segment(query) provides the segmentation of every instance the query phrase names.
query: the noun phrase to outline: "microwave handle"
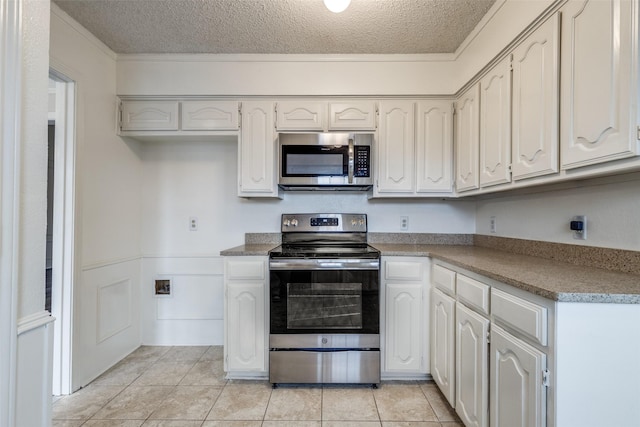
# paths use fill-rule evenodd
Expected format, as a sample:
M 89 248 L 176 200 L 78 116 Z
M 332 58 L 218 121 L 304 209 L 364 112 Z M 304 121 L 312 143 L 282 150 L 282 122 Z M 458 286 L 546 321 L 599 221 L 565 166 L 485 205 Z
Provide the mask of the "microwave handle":
M 349 155 L 348 162 L 348 183 L 351 184 L 353 183 L 354 173 L 354 141 L 351 137 L 348 142 L 348 157 Z

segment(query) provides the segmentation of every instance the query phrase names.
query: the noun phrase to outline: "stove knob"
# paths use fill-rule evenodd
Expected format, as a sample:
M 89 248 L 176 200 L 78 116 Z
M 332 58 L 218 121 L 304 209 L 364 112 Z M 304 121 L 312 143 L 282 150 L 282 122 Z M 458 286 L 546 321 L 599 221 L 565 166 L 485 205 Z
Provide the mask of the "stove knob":
M 362 226 L 363 226 L 365 222 L 363 221 L 365 220 L 361 219 L 359 221 L 359 225 Z
M 290 226 L 291 222 L 289 219 L 285 219 L 284 221 L 283 219 L 283 225 L 286 227 Z
M 354 226 L 358 225 L 357 224 L 357 220 L 353 219 L 351 221 L 351 225 Z
M 291 221 L 291 225 L 295 227 L 299 226 L 298 225 L 298 220 L 296 219 L 292 219 Z

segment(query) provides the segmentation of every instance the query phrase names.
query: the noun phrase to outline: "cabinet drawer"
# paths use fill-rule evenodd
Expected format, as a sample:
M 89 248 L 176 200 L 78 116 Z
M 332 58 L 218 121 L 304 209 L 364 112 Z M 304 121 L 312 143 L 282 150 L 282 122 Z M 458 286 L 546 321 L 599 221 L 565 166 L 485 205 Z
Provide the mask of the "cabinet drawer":
M 432 281 L 435 286 L 439 289 L 452 296 L 455 296 L 456 291 L 455 282 L 456 276 L 456 272 L 448 269 L 439 265 L 434 265 L 432 271 Z
M 346 103 L 334 102 L 329 104 L 329 130 L 375 130 L 376 126 L 376 106 L 375 102 L 365 101 L 354 101 Z
M 548 319 L 547 308 L 541 306 L 512 295 L 494 288 L 491 291 L 491 313 L 495 321 L 501 323 L 518 331 L 534 341 L 547 346 Z
M 233 280 L 242 279 L 261 280 L 265 280 L 265 262 L 262 260 L 245 260 L 240 259 L 236 260 L 227 260 L 225 264 L 225 273 L 227 278 Z
M 488 315 L 489 313 L 490 287 L 483 283 L 465 276 L 458 274 L 456 281 L 457 283 L 457 294 L 458 300 L 471 308 L 474 308 L 484 314 Z
M 423 280 L 424 264 L 423 262 L 401 261 L 385 261 L 385 279 L 390 280 Z

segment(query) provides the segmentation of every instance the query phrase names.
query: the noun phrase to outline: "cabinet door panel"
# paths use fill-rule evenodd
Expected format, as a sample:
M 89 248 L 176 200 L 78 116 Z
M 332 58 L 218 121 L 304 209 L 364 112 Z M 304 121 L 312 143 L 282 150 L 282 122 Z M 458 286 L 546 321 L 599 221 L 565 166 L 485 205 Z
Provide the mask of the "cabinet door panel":
M 178 101 L 122 101 L 121 131 L 150 131 L 164 130 L 178 131 L 178 116 L 179 106 Z
M 346 103 L 331 102 L 329 105 L 330 116 L 329 127 L 330 130 L 376 130 L 376 113 L 375 102 L 371 101 L 364 101 L 360 102 L 354 101 Z
M 450 192 L 452 188 L 452 145 L 453 141 L 452 106 L 449 101 L 422 101 L 417 104 L 418 115 L 416 129 L 416 192 Z
M 510 182 L 511 138 L 511 59 L 509 55 L 507 58 L 493 68 L 480 82 L 481 93 L 480 98 L 480 183 L 482 187 Z
M 637 49 L 637 39 L 632 28 L 638 13 L 638 2 L 622 0 L 600 1 L 574 0 L 567 3 L 562 9 L 562 29 L 561 98 L 563 102 L 561 108 L 561 127 L 562 169 L 569 169 L 630 156 L 638 153 L 638 142 L 635 133 L 635 111 L 637 76 L 634 71 L 638 65 L 632 62 L 634 45 Z
M 480 142 L 479 133 L 479 113 L 480 89 L 479 84 L 476 84 L 460 97 L 456 103 L 456 178 L 455 183 L 457 191 L 465 191 L 479 188 L 479 146 Z
M 546 423 L 546 389 L 542 384 L 542 374 L 546 366 L 546 355 L 533 347 L 510 335 L 498 327 L 492 326 L 491 334 L 490 381 L 491 427 L 544 427 Z
M 277 118 L 276 116 L 277 128 L 280 131 L 289 131 L 293 130 L 306 131 L 321 131 L 325 130 L 325 120 L 327 104 L 323 102 L 309 102 L 287 101 L 282 101 L 277 103 Z
M 475 313 L 458 302 L 456 308 L 456 382 L 455 386 L 456 394 L 456 411 L 467 427 L 488 427 L 488 395 L 489 391 L 488 366 L 488 346 L 487 341 L 489 326 L 489 320 Z
M 236 282 L 227 284 L 227 344 L 229 348 L 227 352 L 228 357 L 227 366 L 228 371 L 266 371 L 265 356 L 266 343 L 265 326 L 265 311 L 264 282 Z
M 433 289 L 431 297 L 431 374 L 443 394 L 452 407 L 455 407 L 455 383 L 454 379 L 455 371 L 455 300 L 436 289 Z
M 182 130 L 238 130 L 239 125 L 238 118 L 238 103 L 234 101 L 184 101 L 182 104 L 181 119 L 182 117 Z
M 252 102 L 243 102 L 241 134 L 239 148 L 239 171 L 240 176 L 239 191 L 240 195 L 265 196 L 273 196 L 277 194 L 276 183 L 275 154 L 275 140 L 273 102 L 268 102 L 256 101 Z
M 421 354 L 422 340 L 422 284 L 401 284 L 387 283 L 386 288 L 386 339 L 385 360 L 386 370 L 405 371 L 420 371 L 422 366 Z
M 558 156 L 559 147 L 558 142 L 559 101 L 558 96 L 559 74 L 559 18 L 557 13 L 534 32 L 520 45 L 513 51 L 513 88 L 512 133 L 512 172 L 514 181 L 557 172 L 559 167 Z
M 378 192 L 413 192 L 414 186 L 414 103 L 410 101 L 385 101 L 380 103 L 380 114 L 381 114 L 377 156 L 378 162 L 378 176 L 376 188 Z

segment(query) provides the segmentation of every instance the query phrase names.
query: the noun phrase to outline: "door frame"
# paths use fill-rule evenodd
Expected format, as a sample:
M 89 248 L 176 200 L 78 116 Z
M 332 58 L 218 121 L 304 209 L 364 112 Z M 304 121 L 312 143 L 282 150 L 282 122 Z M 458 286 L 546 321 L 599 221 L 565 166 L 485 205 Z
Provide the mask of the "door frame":
M 73 393 L 73 354 L 74 286 L 76 275 L 76 198 L 76 124 L 75 116 L 76 96 L 76 83 L 62 72 L 50 67 L 50 78 L 56 82 L 54 178 L 52 272 L 52 314 L 57 320 L 54 325 L 53 366 L 53 374 L 52 391 L 54 395 L 64 395 Z
M 19 280 L 18 257 L 20 246 L 19 220 L 20 216 L 20 179 L 21 121 L 22 101 L 21 97 L 22 81 L 22 0 L 0 0 L 0 179 L 0 222 L 2 226 L 0 230 L 0 340 L 3 344 L 0 348 L 0 425 L 15 425 L 16 406 L 17 324 Z

